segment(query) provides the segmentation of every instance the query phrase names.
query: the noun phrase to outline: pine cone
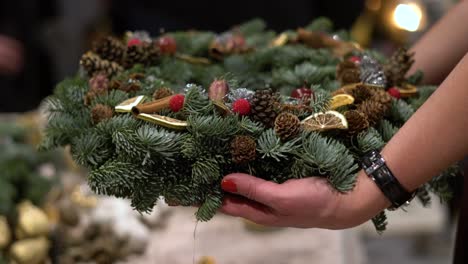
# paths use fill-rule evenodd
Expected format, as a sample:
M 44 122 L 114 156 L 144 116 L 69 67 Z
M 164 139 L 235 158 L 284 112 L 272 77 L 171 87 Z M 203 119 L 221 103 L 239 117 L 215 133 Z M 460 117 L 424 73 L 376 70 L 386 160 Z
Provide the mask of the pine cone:
M 256 91 L 252 100 L 252 118 L 256 121 L 260 122 L 268 128 L 274 127 L 274 122 L 276 118 L 277 114 L 276 108 L 278 107 L 279 98 L 277 94 L 272 92 L 271 89 L 264 89 L 262 90 L 258 90 Z
M 396 86 L 400 86 L 404 83 L 406 74 L 411 67 L 414 62 L 414 53 L 410 53 L 404 48 L 400 48 L 395 52 L 389 60 L 384 66 L 384 70 L 387 81 L 387 86 L 390 87 Z
M 156 46 L 154 43 L 149 43 L 144 45 L 144 47 L 147 54 L 146 64 L 149 65 L 155 65 L 158 63 L 160 56 L 160 51 Z
M 365 130 L 369 127 L 369 122 L 365 114 L 359 111 L 355 110 L 349 110 L 344 113 L 345 116 L 348 123 L 348 128 L 347 133 L 350 135 L 355 135 Z
M 123 64 L 126 69 L 132 68 L 135 64 L 140 64 L 138 63 L 145 64 L 146 62 L 148 57 L 148 53 L 146 51 L 144 46 L 142 45 L 132 45 L 134 46 L 129 46 L 126 51 Z
M 91 113 L 92 120 L 94 124 L 97 124 L 102 121 L 112 118 L 113 114 L 113 112 L 112 108 L 106 105 L 101 104 L 97 104 L 92 108 Z
M 351 94 L 354 98 L 355 99 L 354 103 L 357 104 L 359 104 L 368 99 L 373 95 L 373 93 L 372 89 L 365 85 L 358 85 L 353 89 L 351 90 Z
M 125 52 L 125 46 L 119 39 L 109 36 L 107 37 L 94 43 L 93 48 L 93 52 L 94 52 L 100 56 L 101 58 L 106 60 L 113 61 L 120 64 L 122 62 L 123 56 Z
M 158 89 L 153 93 L 153 98 L 154 100 L 158 100 L 172 95 L 175 93 L 170 88 L 166 87 L 163 87 Z
M 371 100 L 367 100 L 358 106 L 357 110 L 365 114 L 369 123 L 370 126 L 373 126 L 379 122 L 383 117 L 385 112 L 385 108 L 381 103 Z
M 98 73 L 103 73 L 110 77 L 119 73 L 123 71 L 123 68 L 117 63 L 106 60 L 101 59 L 99 56 L 92 52 L 87 52 L 81 57 L 80 63 L 89 76 L 92 76 Z
M 360 70 L 358 66 L 353 62 L 349 61 L 346 60 L 338 64 L 336 74 L 337 78 L 343 85 L 353 83 L 357 83 L 361 81 L 360 76 Z
M 382 105 L 384 109 L 384 114 L 388 112 L 390 109 L 392 105 L 392 98 L 390 94 L 384 90 L 382 89 L 373 89 L 373 93 L 370 99 L 371 100 L 379 103 L 382 104 Z
M 231 145 L 231 152 L 234 163 L 239 164 L 240 164 L 255 160 L 256 156 L 256 143 L 254 139 L 252 137 L 248 136 L 244 136 L 240 135 L 242 136 L 237 136 L 232 140 Z
M 300 120 L 299 119 L 296 115 L 289 113 L 282 113 L 277 116 L 277 117 L 275 121 L 275 131 L 282 141 L 286 141 L 293 138 L 299 134 L 301 130 Z

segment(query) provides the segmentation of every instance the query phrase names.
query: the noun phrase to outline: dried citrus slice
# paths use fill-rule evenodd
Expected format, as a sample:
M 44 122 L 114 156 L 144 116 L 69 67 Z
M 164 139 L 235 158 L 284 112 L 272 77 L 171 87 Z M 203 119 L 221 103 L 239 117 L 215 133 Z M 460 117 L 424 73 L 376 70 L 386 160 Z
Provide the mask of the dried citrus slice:
M 320 112 L 310 116 L 302 121 L 304 129 L 311 131 L 318 131 L 320 132 L 335 129 L 348 129 L 348 124 L 346 119 L 343 115 L 336 111 L 328 111 L 326 112 Z
M 354 101 L 354 97 L 348 94 L 340 94 L 333 96 L 331 101 L 330 108 L 331 109 L 336 109 L 342 106 L 349 105 L 353 103 Z

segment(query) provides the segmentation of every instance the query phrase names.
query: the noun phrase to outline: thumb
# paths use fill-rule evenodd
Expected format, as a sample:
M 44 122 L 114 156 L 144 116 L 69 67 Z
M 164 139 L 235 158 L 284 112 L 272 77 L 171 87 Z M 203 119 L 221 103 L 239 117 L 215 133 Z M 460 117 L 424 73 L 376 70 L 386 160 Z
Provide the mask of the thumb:
M 271 207 L 275 202 L 278 198 L 278 194 L 280 193 L 280 185 L 273 182 L 267 181 L 247 174 L 237 173 L 233 173 L 235 174 L 230 174 L 224 177 L 221 183 L 221 186 L 224 191 L 240 195 L 252 200 Z

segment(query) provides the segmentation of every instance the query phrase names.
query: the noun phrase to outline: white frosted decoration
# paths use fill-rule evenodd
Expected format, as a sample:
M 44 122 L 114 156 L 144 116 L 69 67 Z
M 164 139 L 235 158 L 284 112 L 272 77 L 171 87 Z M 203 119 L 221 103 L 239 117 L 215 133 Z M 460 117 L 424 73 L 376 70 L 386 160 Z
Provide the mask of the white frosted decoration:
M 151 232 L 149 228 L 148 228 L 138 219 L 130 216 L 126 218 L 122 218 L 117 221 L 115 221 L 113 226 L 117 236 L 128 240 L 127 246 L 128 245 L 132 251 L 140 251 L 145 248 L 151 236 Z

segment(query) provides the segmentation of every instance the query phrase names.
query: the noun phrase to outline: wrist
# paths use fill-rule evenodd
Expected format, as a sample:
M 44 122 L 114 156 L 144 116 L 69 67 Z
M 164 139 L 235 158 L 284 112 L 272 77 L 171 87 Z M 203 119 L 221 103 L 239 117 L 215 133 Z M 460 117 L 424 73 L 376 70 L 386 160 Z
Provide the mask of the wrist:
M 344 194 L 340 194 L 338 200 L 339 200 L 333 217 L 338 224 L 340 228 L 348 228 L 357 226 L 369 220 L 383 210 L 389 207 L 391 203 L 385 196 L 372 179 L 367 176 L 362 169 L 358 174 L 355 188 L 351 192 Z

